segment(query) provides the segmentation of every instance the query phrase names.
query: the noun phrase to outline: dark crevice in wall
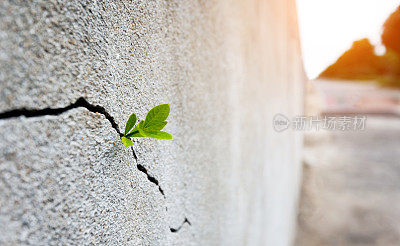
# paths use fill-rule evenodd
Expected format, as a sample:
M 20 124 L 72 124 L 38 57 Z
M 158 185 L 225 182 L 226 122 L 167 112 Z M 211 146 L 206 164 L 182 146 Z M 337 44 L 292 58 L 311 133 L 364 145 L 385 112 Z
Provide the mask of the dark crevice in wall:
M 158 180 L 155 178 L 149 175 L 147 169 L 143 166 L 140 164 L 138 164 L 138 160 L 133 148 L 134 147 L 131 147 L 133 155 L 136 161 L 137 165 L 137 169 L 145 174 L 148 180 L 153 183 L 158 187 L 160 193 L 163 195 L 164 199 L 166 198 L 163 190 L 159 184 Z M 186 222 L 189 226 L 191 226 L 191 222 L 185 217 L 184 221 L 183 222 L 179 227 L 175 228 L 169 227 L 169 228 L 172 233 L 178 233 Z M 165 207 L 166 211 L 168 211 L 168 207 Z
M 80 97 L 73 103 L 65 107 L 56 108 L 52 108 L 48 107 L 43 109 L 29 109 L 25 108 L 15 109 L 3 112 L 0 113 L 0 120 L 14 118 L 24 116 L 28 118 L 35 117 L 39 117 L 48 115 L 52 115 L 56 116 L 73 109 L 81 107 L 85 108 L 91 112 L 95 113 L 99 113 L 105 116 L 105 117 L 111 124 L 111 125 L 121 137 L 123 135 L 120 131 L 118 126 L 113 117 L 107 112 L 105 108 L 99 105 L 94 105 L 90 103 L 84 98 Z M 152 176 L 149 175 L 147 169 L 142 165 L 137 163 L 138 159 L 135 152 L 132 147 L 132 152 L 137 164 L 137 169 L 145 174 L 148 180 L 153 183 L 158 187 L 159 191 L 165 199 L 165 195 L 163 190 L 160 186 L 158 180 Z M 170 227 L 170 232 L 175 233 L 177 232 L 182 228 L 185 223 L 191 226 L 190 221 L 185 217 L 184 221 L 179 227 L 175 228 Z
M 191 222 L 185 217 L 184 221 L 183 222 L 179 227 L 175 228 L 170 227 L 170 231 L 173 233 L 175 233 L 179 232 L 179 231 L 183 226 L 186 222 L 189 226 L 191 226 Z
M 159 181 L 157 179 L 150 175 L 149 174 L 147 170 L 143 165 L 139 164 L 135 153 L 133 147 L 130 149 L 132 149 L 133 155 L 136 160 L 137 165 L 137 169 L 142 172 L 146 175 L 148 180 L 153 183 L 157 186 L 160 192 L 164 197 L 165 199 L 165 195 L 163 190 L 159 184 Z
M 16 109 L 0 113 L 0 119 L 6 119 L 18 117 L 23 116 L 28 117 L 37 117 L 49 115 L 59 115 L 65 112 L 75 108 L 83 107 L 87 109 L 92 112 L 97 113 L 103 114 L 107 120 L 111 123 L 112 127 L 116 130 L 119 135 L 122 136 L 118 126 L 115 121 L 113 117 L 106 111 L 104 107 L 97 105 L 90 104 L 85 98 L 81 97 L 77 99 L 77 101 L 65 107 L 58 108 L 54 108 L 34 109 L 25 109 L 27 108 Z
M 124 136 L 120 131 L 118 126 L 113 117 L 108 113 L 104 107 L 98 105 L 94 105 L 90 103 L 84 98 L 80 97 L 73 103 L 65 107 L 56 108 L 52 108 L 48 107 L 43 109 L 29 109 L 25 108 L 15 109 L 7 111 L 0 113 L 0 119 L 6 119 L 18 117 L 23 116 L 30 118 L 31 117 L 37 117 L 49 115 L 59 115 L 72 109 L 76 108 L 83 107 L 94 113 L 99 113 L 105 116 L 106 119 L 110 122 L 112 126 L 120 136 Z M 144 166 L 137 163 L 138 159 L 135 152 L 133 148 L 131 148 L 134 157 L 136 161 L 138 170 L 146 174 L 148 180 L 153 183 L 157 186 L 161 194 L 165 197 L 163 189 L 161 188 L 157 179 L 149 175 L 146 168 Z

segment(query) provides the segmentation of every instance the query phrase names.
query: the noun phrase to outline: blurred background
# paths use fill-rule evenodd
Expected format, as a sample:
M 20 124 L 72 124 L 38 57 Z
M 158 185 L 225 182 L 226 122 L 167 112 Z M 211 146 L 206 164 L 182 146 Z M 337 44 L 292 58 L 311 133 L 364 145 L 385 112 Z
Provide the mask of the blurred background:
M 313 130 L 305 132 L 305 142 L 303 158 L 304 170 L 298 217 L 298 229 L 295 245 L 303 246 L 324 245 L 400 245 L 400 11 L 400 1 L 340 0 L 297 0 L 302 52 L 305 69 L 309 79 L 306 86 L 306 115 L 323 117 L 366 116 L 366 126 L 364 130 L 351 131 L 331 130 Z

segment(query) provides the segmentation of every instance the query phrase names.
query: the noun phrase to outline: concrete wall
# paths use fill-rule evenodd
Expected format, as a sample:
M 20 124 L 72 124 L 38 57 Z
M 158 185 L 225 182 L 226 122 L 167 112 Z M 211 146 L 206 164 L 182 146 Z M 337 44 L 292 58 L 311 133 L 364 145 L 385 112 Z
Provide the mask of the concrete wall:
M 293 115 L 301 113 L 303 72 L 300 59 L 294 0 L 237 1 L 101 1 L 55 0 L 17 1 L 0 1 L 0 245 L 45 245 L 56 244 L 77 245 L 96 244 L 125 245 L 289 245 L 292 240 L 300 170 L 299 159 L 301 137 L 290 131 L 279 133 L 273 132 L 272 119 L 275 113 Z M 130 149 L 124 147 L 119 139 L 118 129 L 122 131 L 129 114 L 135 111 L 141 120 L 150 108 L 161 103 L 170 103 L 172 110 L 166 130 L 174 135 L 173 142 L 145 138 L 136 140 L 134 146 L 138 158 L 136 162 Z

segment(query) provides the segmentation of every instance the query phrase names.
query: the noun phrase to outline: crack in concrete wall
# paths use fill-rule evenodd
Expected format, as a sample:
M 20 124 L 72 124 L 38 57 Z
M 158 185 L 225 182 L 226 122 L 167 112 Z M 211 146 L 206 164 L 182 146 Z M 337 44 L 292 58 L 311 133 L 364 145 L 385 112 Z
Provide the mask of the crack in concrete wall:
M 146 168 L 142 165 L 138 163 L 138 159 L 134 151 L 133 146 L 132 148 L 132 152 L 137 164 L 137 169 L 146 175 L 147 179 L 151 182 L 155 184 L 160 192 L 164 197 L 165 199 L 165 195 L 163 190 L 159 184 L 159 181 L 154 177 L 149 174 Z
M 33 109 L 29 109 L 25 108 L 15 109 L 7 111 L 0 113 L 0 119 L 5 119 L 18 117 L 23 116 L 28 117 L 38 117 L 48 115 L 59 115 L 72 109 L 76 108 L 83 107 L 94 113 L 99 113 L 105 116 L 105 117 L 111 124 L 111 125 L 121 137 L 124 135 L 120 132 L 119 127 L 112 116 L 107 112 L 105 108 L 99 105 L 94 105 L 90 103 L 84 98 L 80 97 L 73 103 L 65 107 L 55 108 Z M 165 197 L 164 190 L 160 187 L 159 182 L 156 178 L 150 175 L 145 167 L 141 164 L 137 163 L 137 169 L 146 175 L 148 180 L 156 185 L 161 194 Z M 139 162 L 137 156 L 132 146 L 131 150 L 136 161 Z
M 15 109 L 3 112 L 0 113 L 0 120 L 2 120 L 24 116 L 28 118 L 45 116 L 48 115 L 52 115 L 56 116 L 68 111 L 76 108 L 83 107 L 94 113 L 99 113 L 105 116 L 105 117 L 111 124 L 111 125 L 121 137 L 124 135 L 120 132 L 119 127 L 112 116 L 107 112 L 105 108 L 99 105 L 90 104 L 85 98 L 81 97 L 72 103 L 67 106 L 58 108 L 52 108 L 48 107 L 43 109 L 29 109 L 25 108 Z M 138 159 L 133 147 L 131 147 L 132 153 L 135 160 L 137 169 L 141 172 L 144 173 L 149 181 L 157 186 L 159 191 L 165 199 L 165 195 L 164 191 L 159 184 L 159 181 L 154 177 L 149 174 L 146 168 L 142 165 L 138 163 Z M 179 231 L 185 223 L 192 225 L 186 217 L 184 221 L 179 227 L 175 229 L 170 226 L 170 231 L 174 233 Z
M 55 108 L 50 108 L 50 107 L 42 109 L 29 109 L 25 108 L 15 109 L 7 111 L 0 113 L 0 119 L 5 119 L 18 117 L 23 116 L 30 118 L 31 117 L 38 117 L 48 115 L 59 115 L 72 109 L 76 108 L 83 107 L 94 113 L 99 113 L 104 115 L 106 119 L 110 122 L 112 126 L 121 137 L 122 135 L 119 128 L 114 119 L 106 110 L 105 108 L 99 105 L 95 105 L 90 103 L 84 98 L 80 97 L 73 103 L 65 107 Z
M 175 233 L 179 232 L 179 229 L 180 231 L 185 223 L 186 223 L 190 226 L 192 225 L 190 221 L 185 217 L 184 221 L 182 223 L 179 227 L 175 228 L 170 227 L 170 231 L 173 233 Z

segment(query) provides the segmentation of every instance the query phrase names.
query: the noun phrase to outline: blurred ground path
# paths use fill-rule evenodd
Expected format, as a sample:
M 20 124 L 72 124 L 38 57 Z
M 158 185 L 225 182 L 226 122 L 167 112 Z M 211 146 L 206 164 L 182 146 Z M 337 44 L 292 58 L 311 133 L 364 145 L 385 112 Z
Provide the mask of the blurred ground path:
M 346 131 L 318 132 L 307 134 L 305 145 L 305 168 L 298 220 L 298 233 L 295 245 L 302 246 L 349 245 L 369 245 L 396 246 L 400 245 L 400 118 L 371 116 L 367 119 L 365 131 Z

